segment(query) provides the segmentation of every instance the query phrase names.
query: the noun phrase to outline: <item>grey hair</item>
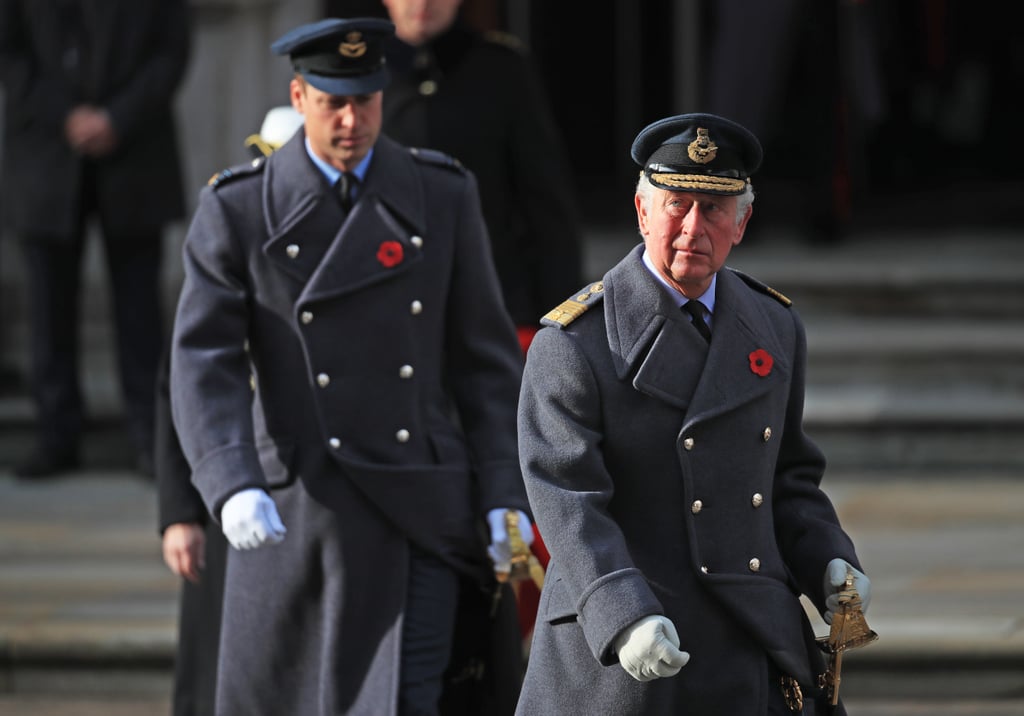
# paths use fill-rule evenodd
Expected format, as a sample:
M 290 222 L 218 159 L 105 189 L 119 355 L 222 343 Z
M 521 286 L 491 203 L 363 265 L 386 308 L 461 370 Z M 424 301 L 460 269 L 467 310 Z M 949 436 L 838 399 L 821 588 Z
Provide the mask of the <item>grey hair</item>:
M 737 204 L 736 223 L 738 226 L 746 214 L 747 210 L 753 203 L 755 196 L 752 184 L 748 180 L 743 193 L 737 196 Z M 640 171 L 635 192 L 640 196 L 645 207 L 649 208 L 654 186 L 644 172 Z

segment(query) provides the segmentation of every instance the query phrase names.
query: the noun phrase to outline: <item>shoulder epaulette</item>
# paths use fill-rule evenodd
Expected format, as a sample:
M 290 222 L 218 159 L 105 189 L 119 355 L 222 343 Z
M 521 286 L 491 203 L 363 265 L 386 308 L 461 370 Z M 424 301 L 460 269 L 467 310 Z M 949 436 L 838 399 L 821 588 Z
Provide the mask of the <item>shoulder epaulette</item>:
M 540 321 L 542 325 L 565 327 L 588 310 L 599 303 L 603 297 L 604 287 L 603 282 L 599 281 L 589 285 L 563 302 L 543 316 Z
M 452 156 L 438 150 L 423 148 L 410 148 L 409 150 L 413 157 L 422 162 L 436 166 L 449 169 L 461 173 L 465 173 L 465 168 L 459 160 Z
M 520 38 L 508 32 L 496 31 L 489 31 L 484 34 L 484 39 L 490 43 L 500 45 L 519 52 L 525 51 L 525 46 Z
M 215 174 L 208 180 L 207 184 L 213 188 L 217 188 L 229 182 L 244 176 L 247 176 L 262 170 L 265 163 L 265 157 L 257 157 L 250 162 L 225 169 Z
M 736 269 L 729 269 L 736 275 L 745 281 L 751 287 L 765 294 L 770 296 L 786 307 L 790 307 L 793 301 L 777 290 L 748 275 Z

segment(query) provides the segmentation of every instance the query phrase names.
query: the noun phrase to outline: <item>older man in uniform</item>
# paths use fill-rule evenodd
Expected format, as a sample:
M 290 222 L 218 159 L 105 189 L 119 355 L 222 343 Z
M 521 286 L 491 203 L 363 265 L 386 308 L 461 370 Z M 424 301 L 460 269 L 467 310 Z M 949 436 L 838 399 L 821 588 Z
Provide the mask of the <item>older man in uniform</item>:
M 504 311 L 473 176 L 444 154 L 407 149 L 380 135 L 382 90 L 388 78 L 381 48 L 394 29 L 385 19 L 330 19 L 297 28 L 274 43 L 273 52 L 290 56 L 296 74 L 289 87 L 292 104 L 305 118 L 303 129 L 270 157 L 218 174 L 204 192 L 184 246 L 185 278 L 176 318 L 171 364 L 171 398 L 174 421 L 197 488 L 233 547 L 227 558 L 216 710 L 218 714 L 437 714 L 442 674 L 450 654 L 460 577 L 470 575 L 484 585 L 495 582 L 482 528 L 494 514 L 528 509 L 516 456 L 515 408 L 522 362 L 513 325 Z M 508 558 L 508 536 L 493 518 L 491 553 L 498 562 Z M 261 410 L 253 418 L 251 374 Z
M 642 169 L 634 200 L 643 241 L 599 281 L 584 288 L 547 315 L 528 355 L 519 408 L 520 454 L 528 494 L 551 557 L 518 713 L 535 716 L 575 713 L 711 716 L 724 714 L 831 713 L 817 678 L 825 668 L 799 597 L 805 593 L 829 622 L 849 572 L 866 606 L 870 584 L 826 494 L 819 488 L 826 462 L 802 427 L 806 349 L 804 327 L 788 299 L 752 278 L 724 267 L 731 248 L 740 242 L 752 211 L 753 192 L 749 178 L 761 161 L 760 142 L 743 127 L 715 115 L 687 114 L 657 121 L 637 135 L 631 154 Z

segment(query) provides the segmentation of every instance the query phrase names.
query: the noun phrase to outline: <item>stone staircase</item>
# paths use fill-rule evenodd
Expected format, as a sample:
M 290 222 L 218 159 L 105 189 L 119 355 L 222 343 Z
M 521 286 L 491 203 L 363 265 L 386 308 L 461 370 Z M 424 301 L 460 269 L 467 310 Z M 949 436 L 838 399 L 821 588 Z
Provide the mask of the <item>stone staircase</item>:
M 762 257 L 761 277 L 773 285 L 784 286 L 807 322 L 809 359 L 806 417 L 808 430 L 821 442 L 833 467 L 920 471 L 924 473 L 974 470 L 1024 473 L 1024 290 L 1024 235 L 961 229 L 943 236 L 860 236 L 857 245 L 824 257 L 804 256 L 782 264 Z

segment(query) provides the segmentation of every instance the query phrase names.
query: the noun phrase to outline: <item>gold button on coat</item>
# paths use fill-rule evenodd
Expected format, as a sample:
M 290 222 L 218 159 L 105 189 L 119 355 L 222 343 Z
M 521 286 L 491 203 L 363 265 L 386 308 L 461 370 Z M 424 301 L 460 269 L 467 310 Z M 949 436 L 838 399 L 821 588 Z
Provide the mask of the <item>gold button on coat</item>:
M 758 508 L 763 504 L 764 500 L 763 496 L 759 493 L 754 493 L 751 500 L 753 507 Z
M 336 437 L 331 437 L 328 442 L 331 448 L 336 449 L 340 448 L 342 442 Z
M 419 91 L 421 95 L 428 96 L 435 94 L 437 90 L 437 83 L 432 80 L 425 80 L 419 84 Z
M 400 367 L 399 376 L 404 379 L 408 379 L 412 377 L 414 373 L 414 368 L 410 365 L 404 365 Z
M 424 241 L 419 235 L 415 235 L 411 237 L 410 242 L 417 248 L 422 248 Z
M 683 446 L 685 450 L 689 451 L 693 449 L 695 443 L 693 438 L 685 438 L 683 442 Z
M 309 324 L 313 319 L 313 313 L 310 311 L 303 311 L 300 315 L 300 319 L 303 324 Z
M 766 442 L 770 439 L 772 435 L 772 431 L 770 427 L 765 427 L 763 433 L 763 440 Z
M 300 251 L 300 247 L 296 244 L 289 244 L 286 248 L 286 253 L 288 257 L 293 259 L 297 257 Z
M 760 567 L 760 560 L 755 557 L 749 560 L 749 567 L 750 571 L 755 572 L 759 571 Z
M 705 574 L 709 574 L 709 568 L 705 565 L 700 566 L 700 571 Z
M 330 382 L 330 378 L 328 374 L 323 373 L 318 374 L 316 379 L 318 384 L 322 389 L 328 386 Z
M 396 440 L 400 443 L 406 443 L 410 438 L 410 434 L 408 430 L 404 429 L 401 429 L 396 432 Z
M 417 315 L 421 313 L 423 309 L 422 303 L 418 300 L 414 300 L 410 306 L 410 311 L 413 315 Z
M 703 505 L 701 500 L 697 499 L 699 500 L 694 500 L 691 506 L 691 513 L 695 514 L 699 513 L 702 509 Z

